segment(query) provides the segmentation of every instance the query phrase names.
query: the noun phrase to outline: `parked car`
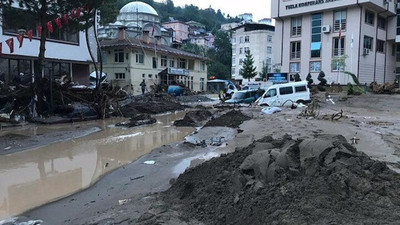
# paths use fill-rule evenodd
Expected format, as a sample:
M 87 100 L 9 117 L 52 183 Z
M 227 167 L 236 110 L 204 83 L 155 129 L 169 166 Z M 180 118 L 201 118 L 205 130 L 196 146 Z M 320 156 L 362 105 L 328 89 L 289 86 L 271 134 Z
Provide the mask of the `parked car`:
M 225 102 L 229 104 L 233 104 L 244 103 L 249 104 L 256 101 L 264 92 L 264 90 L 260 89 L 261 90 L 257 90 L 251 89 L 253 90 L 246 90 L 238 91 L 233 94 L 231 99 L 230 99 Z
M 234 93 L 238 91 L 236 87 L 231 81 L 227 80 L 217 79 L 212 79 L 214 80 L 209 80 L 207 83 L 207 88 L 208 92 L 215 93 L 213 94 L 218 94 L 222 91 L 224 91 L 227 96 L 232 96 L 233 94 Z
M 307 85 L 307 81 L 303 81 L 299 82 L 293 82 L 289 83 L 272 85 L 267 90 L 261 97 L 258 101 L 258 105 L 263 106 L 269 106 L 273 107 L 288 106 L 294 103 L 301 103 L 305 104 L 311 101 L 310 96 L 310 91 Z

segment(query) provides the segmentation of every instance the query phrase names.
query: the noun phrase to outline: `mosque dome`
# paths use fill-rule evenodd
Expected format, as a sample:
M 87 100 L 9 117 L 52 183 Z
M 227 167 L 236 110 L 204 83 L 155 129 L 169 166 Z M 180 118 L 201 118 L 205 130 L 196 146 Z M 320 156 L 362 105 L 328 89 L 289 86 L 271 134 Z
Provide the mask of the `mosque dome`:
M 156 16 L 158 16 L 158 14 L 154 8 L 147 4 L 143 2 L 138 1 L 134 1 L 127 4 L 123 7 L 121 8 L 120 13 L 121 14 L 130 14 L 143 13 L 150 14 Z

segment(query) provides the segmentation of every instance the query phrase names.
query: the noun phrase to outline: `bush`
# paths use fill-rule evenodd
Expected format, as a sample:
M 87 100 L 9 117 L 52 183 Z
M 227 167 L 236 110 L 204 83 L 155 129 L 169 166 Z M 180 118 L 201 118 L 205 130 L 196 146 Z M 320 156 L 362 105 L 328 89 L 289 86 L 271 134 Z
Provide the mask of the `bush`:
M 325 78 L 325 74 L 322 70 L 319 74 L 318 79 L 320 82 L 318 85 L 321 86 L 326 86 L 327 82 L 327 80 Z
M 309 72 L 306 78 L 306 81 L 308 81 L 308 88 L 311 88 L 311 86 L 313 83 L 314 82 L 310 73 Z
M 348 83 L 347 86 L 347 95 L 354 95 L 354 91 L 353 86 L 351 83 Z
M 299 73 L 296 73 L 295 76 L 295 82 L 298 82 L 302 81 L 300 76 Z

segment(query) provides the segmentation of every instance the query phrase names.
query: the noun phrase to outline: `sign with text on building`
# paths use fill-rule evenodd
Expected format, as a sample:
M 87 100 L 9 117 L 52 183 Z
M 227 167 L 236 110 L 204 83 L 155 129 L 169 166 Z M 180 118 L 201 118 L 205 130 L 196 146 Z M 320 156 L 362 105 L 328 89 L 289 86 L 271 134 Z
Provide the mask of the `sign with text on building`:
M 274 83 L 274 84 L 279 83 L 287 83 L 288 81 L 288 73 L 268 73 L 267 76 L 267 81 Z
M 178 75 L 183 76 L 189 76 L 189 70 L 185 69 L 184 69 L 169 67 L 168 70 L 168 74 Z
M 286 5 L 286 10 L 299 8 L 311 6 L 327 3 L 335 2 L 338 1 L 342 1 L 340 0 L 315 0 L 311 1 L 305 1 L 300 3 L 290 4 L 291 5 Z

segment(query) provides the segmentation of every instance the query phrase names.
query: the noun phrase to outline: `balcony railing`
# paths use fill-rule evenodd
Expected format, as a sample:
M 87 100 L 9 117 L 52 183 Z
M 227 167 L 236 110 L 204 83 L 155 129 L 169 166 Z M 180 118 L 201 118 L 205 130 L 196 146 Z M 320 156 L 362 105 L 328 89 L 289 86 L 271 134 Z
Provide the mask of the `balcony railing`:
M 291 52 L 291 59 L 300 59 L 301 55 L 301 51 L 297 51 L 295 52 Z
M 345 53 L 345 49 L 344 48 L 338 49 L 340 48 L 335 48 L 333 52 L 334 57 L 335 56 L 340 56 L 338 55 L 343 56 Z
M 340 27 L 342 31 L 345 31 L 347 26 L 347 23 L 342 21 L 341 26 L 339 22 L 335 22 L 334 27 L 334 31 L 337 32 L 340 30 Z
M 292 37 L 295 36 L 300 36 L 302 31 L 302 27 L 300 26 L 296 26 L 298 27 L 292 27 L 291 35 Z

